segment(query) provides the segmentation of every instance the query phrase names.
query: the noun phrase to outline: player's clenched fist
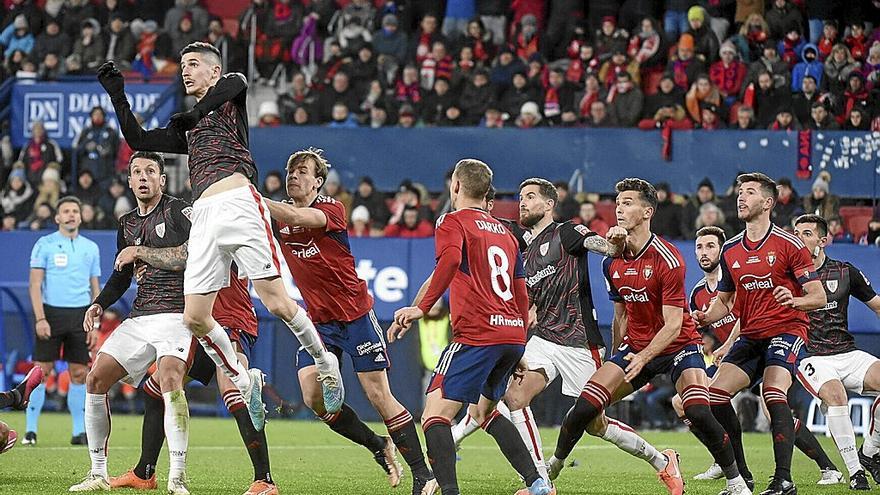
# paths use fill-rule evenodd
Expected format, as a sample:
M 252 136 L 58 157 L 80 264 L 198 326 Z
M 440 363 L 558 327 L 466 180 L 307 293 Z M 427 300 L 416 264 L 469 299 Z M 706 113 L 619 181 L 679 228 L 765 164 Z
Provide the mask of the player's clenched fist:
M 606 234 L 606 240 L 611 244 L 618 246 L 623 246 L 626 241 L 627 233 L 625 229 L 619 226 L 611 226 Z
M 121 96 L 124 97 L 124 79 L 121 73 L 112 61 L 108 61 L 101 65 L 97 72 L 97 79 L 111 97 L 112 98 Z
M 88 333 L 95 329 L 99 326 L 101 317 L 103 313 L 103 310 L 100 305 L 96 304 L 92 304 L 87 310 L 84 317 L 83 326 L 83 330 Z

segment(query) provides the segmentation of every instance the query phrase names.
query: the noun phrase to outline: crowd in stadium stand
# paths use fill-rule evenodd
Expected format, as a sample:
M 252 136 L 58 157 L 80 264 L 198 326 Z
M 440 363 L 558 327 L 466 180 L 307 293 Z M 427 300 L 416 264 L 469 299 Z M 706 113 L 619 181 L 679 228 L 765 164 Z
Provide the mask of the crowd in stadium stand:
M 332 127 L 432 126 L 535 127 L 637 127 L 643 129 L 819 129 L 880 130 L 880 2 L 871 0 L 588 0 L 255 0 L 245 4 L 236 22 L 211 16 L 200 0 L 5 0 L 0 45 L 4 57 L 0 78 L 53 80 L 66 75 L 90 75 L 104 60 L 114 60 L 122 69 L 145 78 L 176 75 L 179 50 L 192 41 L 205 40 L 220 48 L 227 70 L 247 72 L 250 61 L 257 68 L 253 84 L 275 88 L 278 97 L 258 100 L 258 126 L 321 125 Z M 135 204 L 121 178 L 131 151 L 97 108 L 71 150 L 79 165 L 77 177 L 62 177 L 66 156 L 36 122 L 31 140 L 3 167 L 2 229 L 51 227 L 53 201 L 68 188 L 83 199 L 85 228 L 114 228 L 116 218 Z M 442 197 L 433 204 L 423 186 L 406 181 L 391 195 L 376 190 L 367 177 L 350 193 L 331 175 L 324 191 L 349 206 L 353 236 L 430 237 L 433 217 L 448 206 Z M 740 230 L 730 189 L 718 195 L 708 180 L 696 191 L 671 191 L 663 183 L 655 227 L 669 238 L 688 238 L 701 225 L 720 225 L 730 232 Z M 818 211 L 829 219 L 839 218 L 839 201 L 830 188 L 830 177 L 820 175 L 808 196 L 800 199 L 785 178 L 777 222 L 786 226 L 797 213 Z M 601 225 L 613 219 L 596 217 L 596 204 L 564 196 L 558 217 Z M 283 177 L 272 173 L 262 181 L 265 195 L 283 197 Z M 835 241 L 874 242 L 880 221 L 872 221 L 868 234 L 859 240 L 842 230 Z

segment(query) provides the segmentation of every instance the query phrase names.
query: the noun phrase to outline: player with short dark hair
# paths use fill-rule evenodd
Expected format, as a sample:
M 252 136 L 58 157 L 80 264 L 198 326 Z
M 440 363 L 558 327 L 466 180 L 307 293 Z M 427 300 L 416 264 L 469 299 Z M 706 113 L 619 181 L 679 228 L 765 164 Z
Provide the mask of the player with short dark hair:
M 265 429 L 257 431 L 251 421 L 242 395 L 199 346 L 186 376 L 207 386 L 216 375 L 217 385 L 226 407 L 235 420 L 254 469 L 254 481 L 244 495 L 278 495 L 278 490 L 271 475 L 267 441 Z M 161 375 L 154 373 L 143 383 L 144 397 L 144 415 L 142 431 L 140 459 L 135 467 L 119 477 L 110 477 L 110 488 L 132 488 L 140 490 L 156 489 L 156 470 L 158 458 L 165 438 L 165 432 L 162 418 L 164 409 L 160 387 Z M 258 322 L 248 289 L 248 281 L 237 276 L 237 267 L 233 264 L 229 287 L 219 290 L 213 316 L 229 335 L 243 364 L 247 365 L 258 337 Z M 152 255 L 162 256 L 160 248 Z
M 638 390 L 658 374 L 668 373 L 683 401 L 685 415 L 700 433 L 700 437 L 727 477 L 727 492 L 733 494 L 752 494 L 737 468 L 732 449 L 723 428 L 711 414 L 704 362 L 695 325 L 686 309 L 685 282 L 685 263 L 674 245 L 654 235 L 650 228 L 656 204 L 656 192 L 651 184 L 641 179 L 628 178 L 617 183 L 616 216 L 618 225 L 627 231 L 626 245 L 621 258 L 606 258 L 603 262 L 603 271 L 610 298 L 614 303 L 614 318 L 612 322 L 612 338 L 616 352 L 587 382 L 580 396 L 563 421 L 554 455 L 549 462 L 551 478 L 558 472 L 590 423 L 597 419 L 608 405 Z M 657 473 L 672 495 L 682 495 L 684 488 L 676 451 L 669 449 L 663 452 L 667 460 L 666 466 Z
M 880 435 L 874 425 L 880 415 L 878 409 L 879 399 L 875 400 L 870 430 L 866 435 L 862 449 L 856 450 L 855 435 L 849 413 L 847 391 L 859 394 L 875 394 L 880 391 L 880 360 L 873 355 L 858 349 L 853 336 L 849 331 L 847 311 L 850 295 L 861 301 L 880 317 L 880 298 L 862 272 L 850 263 L 831 259 L 824 253 L 828 240 L 828 224 L 820 215 L 808 214 L 795 219 L 795 233 L 811 254 L 818 278 L 822 285 L 827 299 L 826 306 L 809 312 L 810 323 L 807 346 L 809 357 L 802 359 L 798 369 L 798 379 L 811 394 L 820 399 L 827 408 L 826 416 L 828 428 L 849 471 L 851 490 L 870 490 L 863 467 L 868 469 L 876 481 L 880 482 Z
M 264 427 L 265 413 L 261 392 L 263 375 L 259 369 L 248 370 L 237 360 L 234 348 L 226 332 L 212 317 L 212 310 L 218 290 L 228 285 L 231 264 L 234 260 L 241 276 L 249 278 L 264 305 L 285 323 L 317 362 L 327 407 L 336 412 L 344 400 L 338 361 L 322 345 L 317 332 L 306 314 L 287 294 L 280 276 L 279 247 L 271 232 L 268 208 L 256 187 L 257 169 L 248 148 L 247 81 L 241 73 L 223 74 L 219 50 L 209 43 L 193 42 L 181 50 L 181 75 L 186 92 L 198 101 L 190 111 L 173 115 L 168 126 L 147 131 L 136 121 L 125 95 L 123 77 L 112 61 L 100 66 L 97 78 L 109 95 L 116 111 L 120 129 L 131 147 L 138 150 L 188 154 L 191 185 L 193 189 L 193 234 L 184 275 L 185 322 L 208 354 L 243 394 L 255 426 L 258 430 Z
M 190 228 L 191 207 L 188 203 L 163 193 L 166 177 L 161 171 L 162 157 L 135 152 L 129 162 L 129 184 L 137 201 L 137 208 L 120 217 L 117 239 L 117 254 L 113 272 L 101 292 L 86 312 L 81 326 L 86 333 L 98 327 L 102 313 L 123 296 L 131 284 L 136 264 L 146 264 L 129 317 L 107 338 L 98 353 L 86 380 L 86 428 L 92 467 L 83 481 L 70 487 L 70 491 L 97 491 L 109 489 L 107 458 L 111 424 L 108 391 L 116 382 L 123 380 L 133 385 L 138 385 L 154 361 L 162 375 L 161 396 L 165 406 L 164 422 L 168 435 L 170 470 L 167 488 L 169 494 L 189 495 L 185 470 L 188 437 L 189 411 L 182 383 L 191 357 L 192 336 L 184 324 L 183 265 Z M 158 262 L 152 255 L 151 248 L 172 248 L 178 262 L 170 266 Z
M 286 190 L 291 200 L 287 202 L 266 200 L 274 223 L 273 227 L 281 242 L 283 255 L 326 347 L 341 360 L 343 352 L 351 357 L 354 369 L 368 399 L 385 422 L 390 437 L 381 437 L 371 430 L 346 403 L 339 412 L 329 412 L 323 401 L 314 361 L 308 353 L 301 349 L 297 356 L 298 375 L 305 404 L 335 432 L 367 448 L 385 471 L 392 487 L 399 485 L 402 469 L 396 455 L 398 449 L 410 467 L 413 477 L 413 495 L 431 495 L 438 486 L 425 461 L 413 417 L 391 392 L 387 373 L 390 363 L 383 332 L 373 311 L 373 300 L 364 281 L 357 276 L 347 232 L 347 215 L 343 204 L 331 197 L 319 193 L 327 176 L 329 165 L 321 150 L 311 148 L 292 153 L 287 163 Z
M 718 286 L 718 295 L 706 311 L 699 310 L 692 313 L 699 326 L 706 326 L 723 319 L 736 307 L 739 311 L 740 337 L 734 342 L 714 377 L 710 393 L 713 413 L 729 435 L 738 459 L 743 460 L 741 427 L 730 400 L 733 395 L 763 377 L 763 399 L 769 411 L 776 469 L 763 495 L 792 495 L 798 492 L 791 478 L 791 459 L 795 438 L 794 423 L 786 396 L 799 361 L 803 357 L 809 322 L 806 312 L 825 306 L 826 299 L 808 251 L 797 237 L 772 224 L 770 217 L 778 194 L 775 182 L 762 173 L 748 173 L 737 177 L 738 191 L 737 201 L 738 217 L 746 223 L 746 230 L 727 241 L 723 247 L 720 264 L 722 271 Z M 748 479 L 752 479 L 751 473 L 744 470 L 743 475 Z
M 426 393 L 427 397 L 422 419 L 429 459 L 443 495 L 458 495 L 459 490 L 455 466 L 455 446 L 450 423 L 465 403 L 477 404 L 472 413 L 485 431 L 493 436 L 507 459 L 525 481 L 531 495 L 548 495 L 552 490 L 538 472 L 514 425 L 494 409 L 504 394 L 508 381 L 523 356 L 529 309 L 528 297 L 518 243 L 511 233 L 484 209 L 493 171 L 484 163 L 470 158 L 458 162 L 450 182 L 450 196 L 454 211 L 439 217 L 435 234 L 437 265 L 419 305 L 399 309 L 388 332 L 389 342 L 402 337 L 415 321 L 421 319 L 449 287 L 450 291 L 450 306 L 453 340 L 443 352 Z

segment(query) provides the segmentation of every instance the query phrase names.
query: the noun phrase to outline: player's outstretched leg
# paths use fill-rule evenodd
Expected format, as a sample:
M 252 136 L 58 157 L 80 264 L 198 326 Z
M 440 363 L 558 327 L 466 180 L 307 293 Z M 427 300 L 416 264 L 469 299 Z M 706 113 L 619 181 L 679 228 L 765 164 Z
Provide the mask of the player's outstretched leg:
M 500 449 L 511 465 L 523 479 L 528 489 L 529 494 L 536 495 L 537 494 L 546 495 L 551 492 L 550 484 L 539 474 L 532 457 L 513 423 L 495 410 L 494 403 L 485 397 L 481 397 L 477 407 L 478 413 L 485 417 L 481 424 L 481 428 L 494 438 Z
M 843 483 L 843 475 L 834 464 L 817 440 L 813 433 L 808 430 L 798 418 L 794 418 L 795 447 L 816 463 L 822 474 L 817 484 L 824 485 Z M 849 424 L 849 431 L 853 431 L 847 405 L 843 406 L 842 410 L 830 407 L 826 416 L 829 428 L 832 429 L 831 423 L 834 423 L 832 437 L 837 445 L 849 470 L 850 463 L 854 463 L 854 471 L 850 472 L 850 476 L 861 470 L 855 445 L 855 437 L 853 432 L 847 441 L 846 434 L 835 436 L 834 432 L 839 432 L 839 421 L 841 413 L 845 416 L 844 420 Z M 847 426 L 843 426 L 844 431 Z M 841 440 L 837 441 L 839 436 Z
M 677 393 L 671 400 L 673 408 L 676 413 L 678 418 L 700 442 L 706 445 L 706 440 L 701 431 L 694 428 L 690 420 L 686 417 L 680 396 Z M 707 470 L 694 476 L 693 479 L 698 480 L 711 480 L 723 478 L 724 474 L 718 464 L 713 462 Z
M 668 465 L 668 460 L 666 456 L 643 438 L 630 426 L 623 422 L 612 418 L 606 418 L 604 414 L 597 417 L 588 427 L 587 431 L 592 435 L 597 436 L 608 442 L 613 444 L 625 452 L 650 464 L 655 471 L 660 472 L 666 469 Z
M 732 495 L 750 495 L 751 491 L 740 474 L 736 465 L 735 457 L 727 434 L 712 414 L 709 404 L 709 393 L 705 383 L 706 379 L 703 370 L 687 370 L 678 381 L 682 384 L 681 394 L 683 410 L 693 429 L 700 432 L 698 436 L 707 448 L 728 481 L 726 487 L 722 493 Z
M 567 413 L 563 421 L 558 438 L 554 454 L 548 462 L 550 480 L 555 480 L 564 466 L 565 461 L 586 430 L 587 426 L 607 407 L 611 399 L 611 393 L 602 385 L 590 379 L 585 386 L 583 391 L 573 407 Z

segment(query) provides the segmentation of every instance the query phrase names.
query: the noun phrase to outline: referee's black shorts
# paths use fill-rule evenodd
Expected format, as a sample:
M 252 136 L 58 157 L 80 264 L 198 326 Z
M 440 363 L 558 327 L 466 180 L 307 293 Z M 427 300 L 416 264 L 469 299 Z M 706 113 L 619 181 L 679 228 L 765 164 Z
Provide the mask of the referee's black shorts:
M 86 364 L 90 363 L 90 356 L 86 336 L 82 326 L 87 307 L 71 308 L 56 307 L 44 304 L 45 316 L 50 327 L 50 338 L 44 339 L 36 338 L 33 356 L 33 361 L 40 362 L 52 362 L 62 358 L 69 363 Z

